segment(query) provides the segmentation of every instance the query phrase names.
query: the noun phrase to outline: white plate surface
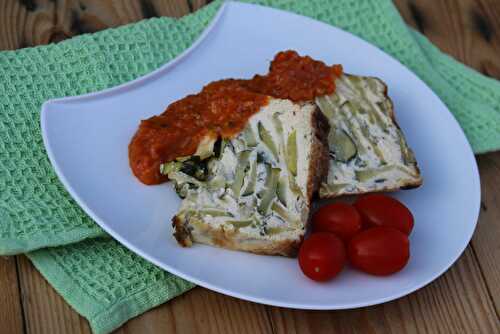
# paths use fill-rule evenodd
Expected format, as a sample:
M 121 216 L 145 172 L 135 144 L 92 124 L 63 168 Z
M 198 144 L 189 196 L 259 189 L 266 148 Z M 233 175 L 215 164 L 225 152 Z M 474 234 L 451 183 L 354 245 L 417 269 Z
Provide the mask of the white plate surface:
M 311 19 L 264 7 L 238 3 L 225 3 L 212 23 L 193 46 L 173 61 L 148 75 L 126 84 L 94 94 L 48 101 L 42 108 L 41 122 L 44 142 L 51 161 L 60 179 L 76 201 L 98 224 L 129 249 L 166 270 L 207 288 L 243 299 L 279 306 L 310 309 L 341 309 L 371 305 L 394 299 L 412 292 L 437 278 L 458 258 L 471 238 L 477 221 L 480 201 L 480 185 L 476 162 L 463 132 L 443 103 L 423 82 L 401 64 L 377 48 L 346 32 Z M 199 245 L 187 249 L 179 247 L 173 238 L 169 221 L 176 211 L 180 202 L 171 185 L 145 186 L 133 177 L 128 165 L 127 146 L 141 120 L 162 112 L 168 104 L 188 94 L 197 92 L 208 82 L 226 77 L 248 78 L 257 73 L 265 73 L 274 53 L 287 49 L 293 49 L 329 63 L 342 63 L 346 72 L 380 77 L 387 83 L 399 123 L 416 154 L 425 182 L 421 188 L 394 194 L 413 211 L 416 222 L 411 238 L 411 259 L 406 268 L 397 274 L 384 278 L 370 276 L 348 268 L 336 279 L 328 283 L 318 284 L 303 277 L 295 259 L 255 255 Z

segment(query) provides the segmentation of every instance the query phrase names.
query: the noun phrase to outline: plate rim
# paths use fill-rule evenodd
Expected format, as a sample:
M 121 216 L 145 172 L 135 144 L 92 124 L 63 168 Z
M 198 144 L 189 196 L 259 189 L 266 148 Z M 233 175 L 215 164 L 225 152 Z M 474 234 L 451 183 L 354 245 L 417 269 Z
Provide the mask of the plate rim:
M 324 22 L 292 12 L 256 4 L 243 3 L 235 1 L 224 1 L 211 21 L 191 46 L 174 58 L 151 72 L 119 85 L 94 92 L 73 96 L 50 99 L 42 104 L 40 119 L 42 138 L 49 160 L 59 179 L 74 200 L 94 222 L 124 246 L 141 257 L 168 272 L 195 284 L 217 292 L 244 300 L 267 305 L 296 309 L 319 310 L 332 310 L 351 309 L 376 305 L 397 299 L 410 294 L 426 286 L 444 274 L 458 259 L 463 253 L 471 240 L 477 225 L 480 211 L 481 195 L 481 185 L 479 172 L 475 156 L 462 128 L 447 106 L 431 88 L 411 70 L 397 59 L 377 46 L 357 36 L 350 32 Z M 467 241 L 457 253 L 440 271 L 408 289 L 404 289 L 400 292 L 368 302 L 346 303 L 340 306 L 324 305 L 316 305 L 309 303 L 292 303 L 282 302 L 265 297 L 256 297 L 220 287 L 183 273 L 162 263 L 135 246 L 122 237 L 97 216 L 85 203 L 73 188 L 66 178 L 57 161 L 51 146 L 48 134 L 48 115 L 50 105 L 97 98 L 117 93 L 122 90 L 132 89 L 145 81 L 154 79 L 179 63 L 200 45 L 219 23 L 222 16 L 227 12 L 227 8 L 234 6 L 251 6 L 264 8 L 268 10 L 281 12 L 327 26 L 332 29 L 336 29 L 348 34 L 358 42 L 362 43 L 383 53 L 397 63 L 417 81 L 424 85 L 430 92 L 443 106 L 451 116 L 451 120 L 467 144 L 464 153 L 472 163 L 473 184 L 477 193 L 475 206 L 475 222 L 470 224 L 470 231 L 465 237 Z

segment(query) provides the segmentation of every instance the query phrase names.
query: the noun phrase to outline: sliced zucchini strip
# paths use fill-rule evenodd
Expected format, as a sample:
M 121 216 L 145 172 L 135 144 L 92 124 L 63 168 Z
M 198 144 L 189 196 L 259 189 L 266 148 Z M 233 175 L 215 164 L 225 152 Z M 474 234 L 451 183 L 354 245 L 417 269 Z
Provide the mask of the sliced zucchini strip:
M 266 187 L 262 196 L 261 201 L 257 209 L 259 213 L 263 215 L 267 215 L 270 206 L 272 201 L 277 197 L 277 186 L 281 169 L 277 168 L 272 168 L 270 173 L 267 178 L 266 183 Z
M 276 144 L 273 139 L 271 133 L 263 126 L 261 122 L 258 122 L 258 127 L 259 135 L 261 139 L 271 152 L 276 160 L 277 161 L 279 161 L 278 152 L 276 145 Z
M 247 125 L 244 130 L 243 133 L 243 138 L 247 146 L 252 147 L 253 147 L 257 146 L 258 142 L 257 141 L 253 130 L 251 126 L 249 125 Z
M 291 174 L 295 176 L 297 175 L 297 134 L 295 128 L 290 134 L 288 137 L 287 144 L 286 158 L 287 166 Z
M 250 170 L 248 174 L 247 175 L 247 184 L 242 194 L 244 196 L 246 196 L 254 194 L 255 190 L 256 183 L 257 177 L 257 162 L 254 158 L 250 164 Z
M 277 189 L 277 195 L 280 202 L 286 207 L 288 206 L 287 195 L 288 182 L 286 178 L 287 177 L 281 176 L 279 179 Z
M 250 150 L 246 150 L 241 152 L 238 158 L 238 164 L 237 169 L 235 174 L 235 178 L 231 186 L 231 188 L 236 198 L 238 198 L 242 187 L 245 175 L 246 174 L 249 162 L 248 161 L 251 152 Z
M 342 129 L 337 128 L 331 130 L 328 137 L 329 147 L 333 148 L 335 159 L 342 162 L 348 162 L 352 159 L 357 155 L 357 149 L 356 145 L 347 132 Z

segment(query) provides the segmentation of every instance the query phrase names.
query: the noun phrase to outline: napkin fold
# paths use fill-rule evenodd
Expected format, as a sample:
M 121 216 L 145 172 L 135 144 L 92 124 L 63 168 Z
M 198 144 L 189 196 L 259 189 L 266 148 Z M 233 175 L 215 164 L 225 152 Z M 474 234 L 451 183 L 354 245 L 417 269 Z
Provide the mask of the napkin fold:
M 40 130 L 40 109 L 43 102 L 52 98 L 77 95 L 102 90 L 131 80 L 148 73 L 172 59 L 192 44 L 212 19 L 222 2 L 218 0 L 192 14 L 179 19 L 167 18 L 155 18 L 128 25 L 91 34 L 82 35 L 61 43 L 18 50 L 0 52 L 0 255 L 10 255 L 26 252 L 37 269 L 74 309 L 88 319 L 94 333 L 108 333 L 129 319 L 190 289 L 193 285 L 158 268 L 129 251 L 105 234 L 75 203 L 58 180 L 46 156 Z M 441 52 L 419 33 L 407 27 L 390 0 L 338 0 L 334 2 L 326 0 L 254 0 L 249 2 L 275 7 L 311 17 L 351 32 L 376 45 L 399 60 L 429 85 L 448 107 L 462 127 L 476 154 L 500 149 L 500 83 L 482 75 Z

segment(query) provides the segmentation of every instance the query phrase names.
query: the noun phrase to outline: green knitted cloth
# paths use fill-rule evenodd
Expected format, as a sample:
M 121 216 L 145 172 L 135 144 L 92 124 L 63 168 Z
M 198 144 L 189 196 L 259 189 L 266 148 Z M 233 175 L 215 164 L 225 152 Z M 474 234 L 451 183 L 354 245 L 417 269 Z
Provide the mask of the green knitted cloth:
M 0 52 L 0 253 L 5 255 L 26 252 L 37 268 L 74 309 L 88 319 L 95 333 L 109 332 L 131 318 L 191 288 L 192 284 L 163 271 L 135 255 L 108 237 L 74 202 L 60 183 L 51 167 L 44 150 L 39 124 L 41 103 L 51 98 L 75 95 L 96 91 L 130 81 L 155 69 L 172 59 L 191 44 L 207 25 L 221 4 L 219 0 L 193 14 L 180 19 L 156 18 L 125 26 L 79 37 L 57 44 L 13 51 Z M 447 105 L 463 128 L 475 152 L 480 153 L 500 149 L 500 83 L 485 77 L 457 62 L 437 49 L 423 37 L 406 26 L 390 0 L 314 0 L 310 1 L 274 0 L 254 0 L 253 2 L 272 6 L 315 18 L 351 32 L 371 42 L 395 57 L 411 69 L 431 87 Z

